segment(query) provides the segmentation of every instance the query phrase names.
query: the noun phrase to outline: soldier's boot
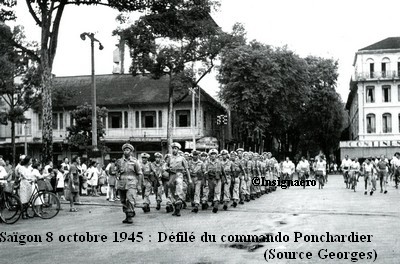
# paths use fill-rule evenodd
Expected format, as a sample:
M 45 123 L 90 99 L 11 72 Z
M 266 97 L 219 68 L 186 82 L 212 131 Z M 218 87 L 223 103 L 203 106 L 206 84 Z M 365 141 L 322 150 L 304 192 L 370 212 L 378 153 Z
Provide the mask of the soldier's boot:
M 237 207 L 237 202 L 235 200 L 231 206 L 235 208 Z
M 245 200 L 246 202 L 250 202 L 250 195 L 246 195 L 245 198 L 246 196 Z
M 250 195 L 250 200 L 255 200 L 255 195 L 253 194 Z
M 166 207 L 166 212 L 169 213 L 173 211 L 173 208 L 171 204 L 168 204 Z
M 218 201 L 215 201 L 214 204 L 212 212 L 215 213 L 219 212 L 218 211 L 218 205 L 219 205 Z
M 193 209 L 192 208 L 192 212 L 197 213 L 198 213 L 198 209 L 199 211 L 198 206 L 199 205 L 195 205 Z
M 182 209 L 186 209 L 187 207 L 187 205 L 185 201 L 182 201 Z
M 161 206 L 161 202 L 159 201 L 157 201 L 157 203 L 156 210 L 160 210 Z
M 208 208 L 208 203 L 206 202 L 207 203 L 203 203 L 202 206 L 202 210 L 207 210 Z
M 177 216 L 181 216 L 180 211 L 182 207 L 182 204 L 180 203 L 176 204 L 175 205 L 175 210 L 173 214 L 171 215 Z
M 228 208 L 228 202 L 224 202 L 223 210 L 225 210 L 225 212 Z
M 191 206 L 194 207 L 197 205 L 193 202 L 191 202 Z
M 145 204 L 142 209 L 143 209 L 144 213 L 150 212 L 150 209 L 149 204 Z
M 126 217 L 125 220 L 121 221 L 124 223 L 128 224 L 132 224 L 133 222 L 132 218 L 133 218 L 135 214 L 133 213 L 135 212 L 128 212 L 130 213 L 126 213 Z
M 257 198 L 260 198 L 261 197 L 261 193 L 259 192 L 257 192 Z

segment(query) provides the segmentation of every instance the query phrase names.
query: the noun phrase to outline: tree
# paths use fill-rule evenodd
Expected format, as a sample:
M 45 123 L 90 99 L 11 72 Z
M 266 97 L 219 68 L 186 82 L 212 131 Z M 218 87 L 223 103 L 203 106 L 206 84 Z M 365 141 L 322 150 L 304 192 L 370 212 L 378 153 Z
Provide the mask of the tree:
M 222 84 L 219 95 L 223 102 L 235 111 L 240 121 L 242 131 L 247 137 L 256 135 L 258 139 L 265 137 L 276 137 L 284 146 L 287 152 L 290 144 L 288 135 L 299 126 L 298 122 L 301 108 L 308 100 L 309 90 L 307 86 L 307 73 L 305 61 L 286 48 L 274 48 L 252 40 L 249 44 L 242 45 L 223 53 L 218 76 L 218 80 Z
M 37 53 L 30 47 L 25 45 L 19 41 L 13 41 L 13 46 L 23 51 L 28 55 L 35 59 L 38 63 L 42 90 L 42 112 L 43 116 L 42 133 L 43 148 L 42 155 L 42 160 L 45 161 L 51 159 L 53 150 L 52 115 L 52 70 L 54 59 L 56 55 L 58 40 L 60 23 L 66 6 L 71 5 L 100 5 L 110 7 L 122 11 L 142 11 L 147 8 L 158 9 L 159 6 L 168 5 L 170 1 L 133 0 L 122 0 L 120 1 L 110 0 L 42 0 L 38 1 L 34 0 L 26 0 L 27 7 L 31 15 L 35 22 L 41 30 L 41 39 L 39 47 L 39 52 Z M 0 21 L 15 20 L 16 17 L 13 8 L 16 4 L 18 0 L 7 0 L 0 3 Z
M 168 120 L 167 131 L 167 139 L 169 147 L 172 142 L 173 107 L 188 95 L 188 88 L 197 86 L 201 79 L 212 70 L 215 61 L 219 53 L 233 42 L 239 40 L 241 36 L 224 33 L 215 23 L 210 15 L 211 10 L 217 5 L 217 1 L 205 0 L 174 0 L 154 5 L 150 12 L 143 16 L 132 25 L 125 29 L 118 29 L 113 33 L 120 36 L 121 40 L 129 46 L 131 56 L 133 60 L 130 69 L 133 75 L 140 74 L 151 74 L 154 79 L 163 76 L 169 76 Z M 200 73 L 200 77 L 196 77 L 194 67 L 195 63 L 202 63 L 205 70 Z M 119 21 L 124 22 L 120 16 Z
M 86 151 L 90 148 L 92 140 L 92 106 L 86 103 L 83 105 L 79 106 L 73 111 L 71 113 L 72 118 L 75 120 L 75 124 L 70 127 L 67 127 L 68 134 L 67 139 L 69 144 L 75 147 L 84 148 Z M 108 110 L 104 107 L 101 108 L 97 107 L 97 132 L 98 146 L 99 150 L 103 152 L 107 150 L 105 144 L 100 140 L 105 134 L 105 128 L 102 120 L 107 117 Z
M 7 125 L 9 120 L 11 124 L 12 165 L 15 165 L 16 159 L 15 130 L 15 124 L 24 122 L 25 120 L 24 112 L 34 105 L 38 101 L 39 89 L 39 84 L 38 80 L 37 69 L 29 57 L 25 52 L 16 50 L 10 43 L 15 39 L 24 39 L 23 29 L 17 26 L 12 32 L 9 27 L 4 24 L 0 23 L 0 97 L 5 104 L 5 108 L 0 113 L 3 125 Z M 18 78 L 22 80 L 17 83 L 14 81 Z
M 339 94 L 335 91 L 338 74 L 338 62 L 331 59 L 320 58 L 320 57 L 309 56 L 305 59 L 307 63 L 309 71 L 309 85 L 311 88 L 311 98 L 312 98 L 306 108 L 306 115 L 307 119 L 304 123 L 304 128 L 307 132 L 305 137 L 307 141 L 312 141 L 327 155 L 331 154 L 337 147 L 340 140 L 341 133 L 346 126 L 346 114 L 343 103 Z

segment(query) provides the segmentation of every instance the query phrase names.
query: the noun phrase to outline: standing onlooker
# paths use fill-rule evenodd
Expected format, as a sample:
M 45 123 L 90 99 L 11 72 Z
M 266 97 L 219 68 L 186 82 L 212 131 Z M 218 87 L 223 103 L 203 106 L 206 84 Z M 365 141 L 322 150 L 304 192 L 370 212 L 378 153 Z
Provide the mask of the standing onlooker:
M 62 171 L 62 165 L 60 165 L 55 169 L 56 179 L 56 192 L 58 196 L 61 200 L 65 200 L 64 192 L 64 188 L 65 184 L 64 183 L 65 179 L 64 178 L 64 174 Z
M 107 166 L 105 170 L 106 175 L 107 173 L 108 178 L 107 183 L 108 181 L 108 198 L 110 202 L 114 202 L 115 201 L 116 193 L 115 189 L 116 183 L 117 168 L 115 163 L 117 159 L 113 158 L 109 164 Z
M 98 171 L 96 167 L 97 163 L 96 161 L 91 161 L 89 169 L 87 170 L 88 178 L 88 183 L 91 187 L 91 195 L 94 196 L 99 196 L 97 193 L 98 175 Z
M 25 156 L 23 160 L 21 162 L 21 166 L 19 170 L 20 174 L 21 181 L 20 182 L 20 190 L 19 194 L 22 206 L 22 218 L 27 220 L 28 216 L 27 212 L 28 204 L 29 200 L 32 194 L 32 185 L 35 179 L 32 173 L 32 168 L 29 166 L 32 164 L 32 160 L 30 156 Z
M 68 182 L 70 191 L 70 195 L 69 199 L 70 203 L 70 212 L 77 212 L 78 210 L 74 206 L 74 202 L 78 201 L 79 191 L 79 177 L 80 171 L 78 168 L 79 162 L 79 158 L 80 157 L 76 156 L 72 158 L 72 163 L 70 166 L 70 168 L 68 176 L 69 177 Z

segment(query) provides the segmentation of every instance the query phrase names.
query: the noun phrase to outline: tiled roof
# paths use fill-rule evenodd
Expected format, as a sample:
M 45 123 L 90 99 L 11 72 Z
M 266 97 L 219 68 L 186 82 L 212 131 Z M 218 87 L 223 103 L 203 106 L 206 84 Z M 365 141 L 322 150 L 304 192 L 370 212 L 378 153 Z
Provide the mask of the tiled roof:
M 163 77 L 159 79 L 154 79 L 147 76 L 133 76 L 129 74 L 108 74 L 106 75 L 96 75 L 96 83 L 97 105 L 102 106 L 133 105 L 140 105 L 168 103 L 168 87 L 169 81 L 168 77 Z M 78 76 L 56 77 L 53 84 L 55 90 L 62 90 L 67 96 L 58 107 L 73 107 L 87 103 L 91 104 L 91 75 L 86 76 Z M 201 100 L 206 101 L 218 107 L 222 108 L 221 104 L 209 95 L 203 89 L 201 92 Z M 187 96 L 182 102 L 191 102 L 191 96 Z
M 370 50 L 390 49 L 400 49 L 400 37 L 390 37 L 385 39 L 368 46 L 359 50 L 359 51 Z

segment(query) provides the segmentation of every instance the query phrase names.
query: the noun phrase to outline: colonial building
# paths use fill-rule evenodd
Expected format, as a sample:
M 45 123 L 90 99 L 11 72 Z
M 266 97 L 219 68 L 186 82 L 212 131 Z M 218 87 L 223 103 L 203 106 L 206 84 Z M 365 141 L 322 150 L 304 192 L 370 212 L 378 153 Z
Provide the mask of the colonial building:
M 167 153 L 167 125 L 168 93 L 169 78 L 165 77 L 158 79 L 154 79 L 144 76 L 134 76 L 127 74 L 96 75 L 97 97 L 97 106 L 107 108 L 109 116 L 102 121 L 105 126 L 105 135 L 102 140 L 111 151 L 102 157 L 107 160 L 113 157 L 120 157 L 122 153 L 121 147 L 123 143 L 130 142 L 134 145 L 137 155 L 143 152 L 153 153 L 158 152 Z M 219 147 L 214 144 L 216 137 L 221 137 L 221 126 L 216 126 L 216 115 L 225 114 L 225 108 L 203 90 L 200 88 L 200 99 L 198 90 L 195 99 L 195 119 L 192 118 L 192 96 L 189 94 L 173 107 L 173 140 L 181 143 L 183 150 L 189 151 L 194 146 L 190 144 L 194 136 L 199 142 L 198 148 Z M 91 76 L 72 76 L 68 77 L 56 77 L 54 83 L 54 89 L 61 97 L 53 102 L 53 126 L 54 160 L 60 160 L 64 157 L 70 157 L 76 154 L 82 154 L 85 149 L 69 146 L 67 138 L 68 134 L 67 127 L 74 123 L 71 113 L 78 106 L 86 103 L 91 104 Z M 24 125 L 17 124 L 16 142 L 19 146 L 19 153 L 23 150 L 22 146 L 26 140 L 28 147 L 28 153 L 34 156 L 40 156 L 42 136 L 41 115 L 31 110 L 25 114 L 27 121 L 26 138 Z M 9 126 L 0 126 L 0 147 L 6 153 L 6 147 L 10 147 L 11 138 Z
M 350 121 L 349 134 L 350 141 L 346 141 L 340 142 L 341 152 L 342 158 L 346 153 L 352 157 L 366 157 L 377 156 L 381 154 L 392 157 L 395 152 L 400 150 L 400 37 L 391 37 L 383 40 L 359 50 L 355 55 L 354 64 L 354 74 L 350 83 L 350 93 L 346 104 L 346 108 L 349 112 Z

